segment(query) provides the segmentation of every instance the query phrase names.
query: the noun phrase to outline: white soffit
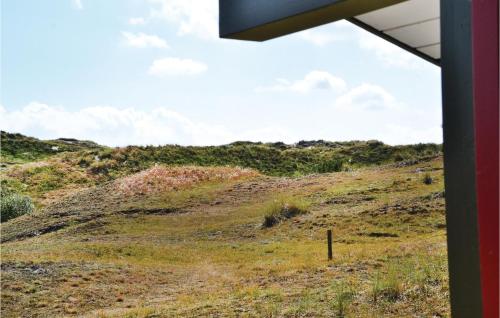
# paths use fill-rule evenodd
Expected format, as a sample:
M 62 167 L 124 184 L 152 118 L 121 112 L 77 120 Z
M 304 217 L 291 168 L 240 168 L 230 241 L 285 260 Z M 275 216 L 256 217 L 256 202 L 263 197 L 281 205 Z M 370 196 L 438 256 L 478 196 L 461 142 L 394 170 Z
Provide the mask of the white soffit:
M 355 17 L 355 19 L 393 39 L 406 45 L 410 48 L 437 61 L 440 59 L 440 0 L 409 0 L 398 4 L 364 14 Z

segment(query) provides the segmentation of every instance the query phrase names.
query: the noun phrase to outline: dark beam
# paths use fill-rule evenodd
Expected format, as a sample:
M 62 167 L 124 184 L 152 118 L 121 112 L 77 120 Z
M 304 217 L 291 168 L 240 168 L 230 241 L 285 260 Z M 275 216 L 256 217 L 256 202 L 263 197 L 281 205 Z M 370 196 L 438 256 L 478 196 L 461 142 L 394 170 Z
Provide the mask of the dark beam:
M 451 305 L 452 317 L 457 318 L 482 317 L 478 230 L 478 220 L 476 194 L 475 146 L 474 123 L 472 43 L 471 30 L 471 0 L 441 0 L 441 58 L 443 101 L 444 165 L 445 177 L 446 209 L 448 253 Z
M 263 41 L 328 23 L 348 18 L 402 2 L 406 0 L 298 0 L 219 0 L 219 7 L 220 21 L 219 25 L 220 37 L 245 40 Z

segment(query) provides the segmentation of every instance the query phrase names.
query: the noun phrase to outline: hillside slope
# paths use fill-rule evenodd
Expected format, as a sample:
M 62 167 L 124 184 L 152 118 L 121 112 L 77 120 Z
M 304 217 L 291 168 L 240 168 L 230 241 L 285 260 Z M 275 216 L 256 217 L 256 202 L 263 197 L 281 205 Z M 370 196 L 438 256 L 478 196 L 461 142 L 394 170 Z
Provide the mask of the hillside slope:
M 112 179 L 73 193 L 37 212 L 2 224 L 2 315 L 6 317 L 208 317 L 416 317 L 449 317 L 442 160 L 438 157 L 410 163 L 363 167 L 348 171 L 291 177 L 268 176 L 254 171 L 229 168 L 177 168 L 158 166 L 145 172 Z M 264 216 L 275 200 L 307 202 L 307 213 L 284 219 L 273 227 L 262 227 Z M 334 229 L 334 260 L 329 262 L 326 258 L 326 229 Z M 426 174 L 433 182 L 422 182 Z
M 92 142 L 63 139 L 43 141 L 30 137 L 2 132 L 1 141 L 0 162 L 3 167 L 0 171 L 2 182 L 2 191 L 12 191 L 31 196 L 38 207 L 43 207 L 75 191 L 112 181 L 118 178 L 142 171 L 158 164 L 174 166 L 188 165 L 207 166 L 225 166 L 251 168 L 269 176 L 298 176 L 310 174 L 353 170 L 361 167 L 391 163 L 412 164 L 441 156 L 441 145 L 425 144 L 401 146 L 389 146 L 377 141 L 332 142 L 324 141 L 302 141 L 296 144 L 236 142 L 230 145 L 202 147 L 185 147 L 176 145 L 114 148 L 101 147 Z
M 89 168 L 95 172 L 115 177 L 145 169 L 154 164 L 211 166 L 237 166 L 255 169 L 267 175 L 278 176 L 288 176 L 341 171 L 352 168 L 396 162 L 413 161 L 437 157 L 441 154 L 441 146 L 434 144 L 424 144 L 400 146 L 390 146 L 378 141 L 325 142 L 326 141 L 304 141 L 291 145 L 280 143 L 266 143 L 238 142 L 227 145 L 202 147 L 170 145 L 156 147 L 152 146 L 141 147 L 134 146 L 79 153 L 77 157 L 67 156 L 68 160 L 75 160 L 80 166 Z
M 25 136 L 21 134 L 15 134 L 2 131 L 0 133 L 0 163 L 18 163 L 34 161 L 46 158 L 60 153 L 69 152 L 74 152 L 84 150 L 95 150 L 102 149 L 103 147 L 91 141 L 82 141 L 70 138 L 61 138 L 54 140 L 40 140 L 36 138 Z

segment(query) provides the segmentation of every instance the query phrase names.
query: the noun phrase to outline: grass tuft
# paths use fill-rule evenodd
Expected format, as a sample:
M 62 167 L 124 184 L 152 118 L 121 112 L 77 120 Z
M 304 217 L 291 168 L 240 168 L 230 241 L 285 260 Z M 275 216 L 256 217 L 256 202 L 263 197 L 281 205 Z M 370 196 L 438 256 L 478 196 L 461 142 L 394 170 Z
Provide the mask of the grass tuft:
M 427 185 L 431 185 L 433 183 L 433 179 L 431 175 L 428 173 L 427 172 L 424 176 L 423 181 L 423 183 Z
M 388 272 L 388 273 L 382 276 L 379 272 L 375 276 L 372 287 L 372 293 L 373 301 L 376 302 L 380 300 L 384 300 L 393 302 L 398 300 L 402 296 L 403 290 L 403 284 L 398 275 L 397 270 L 393 267 L 391 267 Z
M 282 196 L 277 198 L 272 201 L 266 206 L 263 224 L 264 227 L 271 227 L 279 223 L 284 220 L 289 219 L 296 216 L 308 213 L 310 204 L 304 200 L 294 197 L 290 197 Z
M 346 282 L 342 281 L 333 284 L 332 288 L 335 294 L 334 298 L 332 302 L 332 308 L 336 317 L 341 318 L 345 317 L 349 306 L 352 302 L 356 294 L 352 286 L 348 285 Z
M 0 208 L 1 222 L 5 222 L 9 220 L 20 216 L 25 214 L 32 213 L 34 209 L 34 205 L 30 197 L 17 194 L 13 193 L 14 194 L 2 195 L 0 198 Z

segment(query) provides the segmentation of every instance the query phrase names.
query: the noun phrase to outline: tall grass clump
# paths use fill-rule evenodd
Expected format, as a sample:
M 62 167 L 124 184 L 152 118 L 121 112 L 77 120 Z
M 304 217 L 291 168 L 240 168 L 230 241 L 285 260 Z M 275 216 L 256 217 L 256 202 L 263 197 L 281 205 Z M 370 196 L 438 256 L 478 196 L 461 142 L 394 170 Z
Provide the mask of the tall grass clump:
M 331 160 L 326 160 L 319 163 L 317 167 L 317 172 L 319 173 L 323 173 L 338 172 L 342 171 L 344 165 L 344 161 L 340 159 L 329 159 Z
M 297 198 L 293 197 L 288 197 L 282 196 L 277 198 L 272 201 L 266 206 L 263 224 L 264 227 L 271 227 L 277 224 L 286 219 L 289 219 L 298 215 L 304 214 L 308 213 L 309 209 L 309 203 L 302 199 Z
M 349 306 L 353 300 L 356 294 L 354 288 L 343 281 L 336 283 L 332 285 L 333 292 L 334 290 L 335 295 L 332 301 L 332 308 L 336 317 L 342 318 L 346 316 L 347 310 Z
M 34 205 L 30 197 L 12 193 L 13 194 L 2 195 L 0 199 L 0 208 L 1 222 L 5 222 L 9 220 L 34 211 Z
M 427 185 L 429 185 L 433 183 L 433 179 L 431 175 L 428 173 L 426 173 L 423 178 L 423 183 Z
M 382 276 L 378 272 L 374 278 L 372 288 L 372 293 L 373 301 L 376 302 L 381 299 L 384 299 L 388 301 L 395 301 L 399 299 L 402 295 L 403 291 L 403 283 L 400 279 L 396 268 L 390 268 L 387 274 Z

